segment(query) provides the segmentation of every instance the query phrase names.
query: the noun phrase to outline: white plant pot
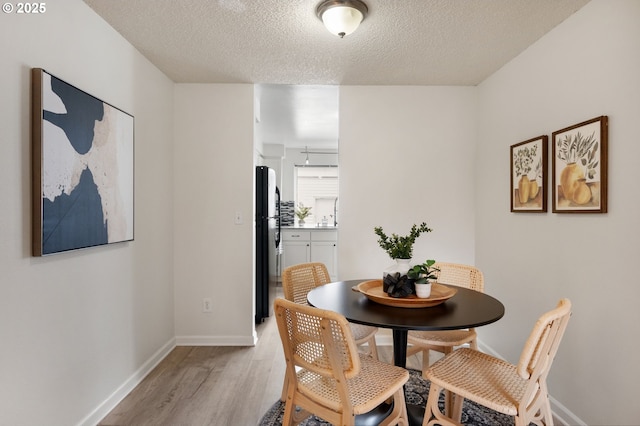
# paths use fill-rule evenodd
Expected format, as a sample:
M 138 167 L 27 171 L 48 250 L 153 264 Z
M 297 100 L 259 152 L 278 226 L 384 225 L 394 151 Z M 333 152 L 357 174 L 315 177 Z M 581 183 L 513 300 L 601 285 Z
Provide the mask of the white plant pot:
M 417 297 L 422 298 L 427 298 L 430 296 L 432 283 L 415 283 L 416 295 Z
M 411 268 L 410 263 L 412 259 L 395 259 L 395 263 L 387 268 L 383 272 L 383 278 L 387 275 L 392 274 L 390 275 L 398 274 L 398 277 L 402 276 L 407 274 L 407 273 Z

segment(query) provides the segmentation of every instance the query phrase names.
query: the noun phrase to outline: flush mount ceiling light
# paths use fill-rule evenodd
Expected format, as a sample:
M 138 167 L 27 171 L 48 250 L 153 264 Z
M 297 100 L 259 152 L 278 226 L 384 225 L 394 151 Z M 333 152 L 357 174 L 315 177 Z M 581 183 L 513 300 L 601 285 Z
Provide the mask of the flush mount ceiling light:
M 365 19 L 368 9 L 365 3 L 359 0 L 325 0 L 320 3 L 317 8 L 317 15 L 323 22 L 328 31 L 342 38 L 346 35 L 350 34 L 356 30 L 361 22 Z

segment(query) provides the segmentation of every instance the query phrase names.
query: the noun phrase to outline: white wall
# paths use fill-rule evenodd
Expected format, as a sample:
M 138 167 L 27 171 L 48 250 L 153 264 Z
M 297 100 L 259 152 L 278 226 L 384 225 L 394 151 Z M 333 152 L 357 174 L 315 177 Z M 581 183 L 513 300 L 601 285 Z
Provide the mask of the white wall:
M 474 264 L 474 230 L 476 147 L 476 89 L 472 87 L 343 86 L 340 90 L 340 138 L 339 153 L 340 178 L 339 229 L 339 279 L 349 279 L 381 277 L 382 270 L 393 262 L 378 244 L 373 228 L 380 225 L 388 233 L 407 234 L 414 223 L 426 222 L 434 231 L 419 237 L 414 247 L 414 261 L 430 259 Z
M 172 221 L 172 122 L 173 84 L 79 0 L 47 2 L 47 12 L 41 15 L 2 14 L 0 18 L 0 91 L 2 98 L 0 105 L 0 180 L 0 330 L 0 425 L 71 425 L 83 422 L 96 423 L 108 408 L 110 395 L 125 391 L 126 385 L 174 344 L 172 266 L 173 244 Z M 31 67 L 41 67 L 60 78 L 122 109 L 135 116 L 135 241 L 38 258 L 31 257 L 30 72 Z
M 484 271 L 487 284 L 486 290 L 505 303 L 506 316 L 493 326 L 480 328 L 480 339 L 511 362 L 517 362 L 520 350 L 536 318 L 543 312 L 553 307 L 560 297 L 569 297 L 573 303 L 573 314 L 549 378 L 550 393 L 578 418 L 567 414 L 565 418 L 570 424 L 611 425 L 639 424 L 640 406 L 634 402 L 640 370 L 637 353 L 640 348 L 635 328 L 640 321 L 640 311 L 637 306 L 640 295 L 636 265 L 640 256 L 639 192 L 636 184 L 637 160 L 640 156 L 637 127 L 640 110 L 640 2 L 636 0 L 594 0 L 486 81 L 480 87 L 478 170 L 476 184 L 478 199 L 476 206 L 477 263 Z M 545 214 L 514 214 L 509 212 L 509 146 L 542 134 L 546 134 L 600 115 L 609 116 L 609 213 L 588 215 L 568 214 Z
M 43 16 L 2 15 L 0 29 L 1 75 L 0 186 L 0 342 L 0 424 L 90 424 L 175 343 L 222 344 L 251 344 L 253 340 L 253 87 L 249 85 L 174 85 L 79 0 L 52 2 Z M 592 424 L 634 424 L 640 411 L 629 399 L 640 372 L 634 357 L 639 347 L 631 332 L 640 319 L 635 303 L 640 293 L 632 266 L 640 251 L 634 239 L 639 233 L 634 161 L 640 150 L 633 126 L 640 114 L 640 27 L 640 1 L 594 0 L 477 88 L 453 87 L 341 87 L 339 279 L 377 276 L 391 261 L 377 245 L 373 227 L 380 224 L 389 232 L 406 233 L 412 224 L 425 220 L 435 231 L 419 238 L 413 256 L 478 264 L 486 273 L 487 291 L 505 302 L 506 318 L 480 330 L 482 342 L 514 362 L 536 317 L 564 295 L 574 300 L 574 314 L 550 377 L 550 393 L 576 415 L 567 420 Z M 136 241 L 41 258 L 30 257 L 30 67 L 40 67 L 136 116 Z M 610 116 L 609 213 L 603 215 L 509 214 L 509 145 L 603 114 Z M 209 314 L 201 313 L 202 297 L 212 297 L 215 309 Z M 244 224 L 233 225 L 236 210 L 243 214 Z
M 254 192 L 253 141 L 253 85 L 176 84 L 175 89 L 175 274 L 174 278 L 176 330 L 177 344 L 226 345 L 252 345 L 254 341 L 254 267 L 253 240 L 254 218 L 253 214 Z M 204 297 L 213 298 L 213 313 L 202 313 L 202 301 Z M 241 212 L 243 224 L 234 224 L 235 212 Z

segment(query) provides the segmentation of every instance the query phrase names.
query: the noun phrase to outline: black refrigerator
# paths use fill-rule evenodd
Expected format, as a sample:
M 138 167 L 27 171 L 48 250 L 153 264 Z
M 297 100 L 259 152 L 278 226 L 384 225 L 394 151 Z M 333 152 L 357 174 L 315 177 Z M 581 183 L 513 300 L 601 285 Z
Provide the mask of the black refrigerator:
M 277 260 L 280 247 L 280 231 L 281 231 L 279 214 L 280 198 L 279 190 L 276 185 L 276 176 L 274 170 L 264 166 L 257 166 L 256 171 L 256 267 L 256 307 L 255 322 L 259 323 L 272 314 L 278 277 Z

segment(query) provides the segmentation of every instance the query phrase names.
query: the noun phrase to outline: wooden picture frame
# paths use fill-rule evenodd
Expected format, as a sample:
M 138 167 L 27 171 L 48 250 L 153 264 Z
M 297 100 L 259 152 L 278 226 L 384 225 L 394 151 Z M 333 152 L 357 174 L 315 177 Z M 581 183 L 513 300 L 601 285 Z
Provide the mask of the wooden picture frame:
M 98 99 L 39 68 L 33 68 L 32 74 L 32 254 L 36 257 L 83 248 L 134 240 L 134 117 Z
M 511 168 L 510 166 L 511 212 L 518 213 L 518 212 L 541 213 L 547 212 L 547 167 L 548 159 L 547 154 L 548 136 L 542 135 L 510 146 Z
M 608 149 L 608 116 L 600 116 L 552 133 L 553 152 L 552 181 L 553 213 L 607 213 Z

